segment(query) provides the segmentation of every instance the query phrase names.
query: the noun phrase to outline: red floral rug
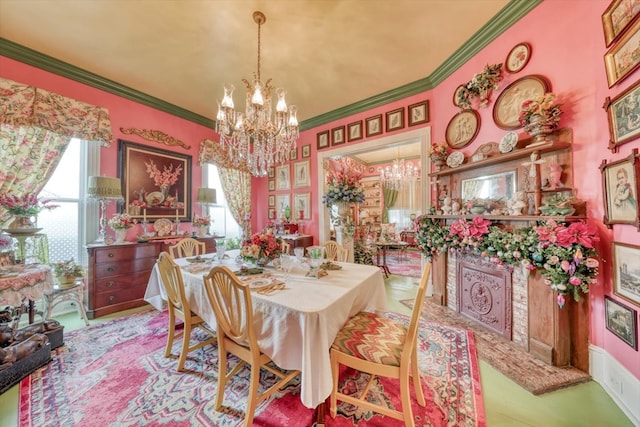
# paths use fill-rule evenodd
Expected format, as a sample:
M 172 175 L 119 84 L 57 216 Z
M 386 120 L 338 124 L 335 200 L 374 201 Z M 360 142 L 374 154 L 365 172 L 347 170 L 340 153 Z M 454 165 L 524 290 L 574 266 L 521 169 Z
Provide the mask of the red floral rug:
M 391 273 L 391 274 L 421 279 L 422 265 L 421 253 L 413 250 L 409 250 L 401 254 L 396 252 L 387 253 L 387 265 Z
M 163 357 L 168 318 L 166 312 L 147 311 L 65 334 L 65 345 L 54 352 L 52 362 L 23 380 L 20 385 L 20 400 L 19 417 L 21 426 L 140 426 L 237 426 L 241 425 L 248 389 L 249 369 L 243 369 L 233 380 L 233 387 L 227 387 L 224 400 L 225 410 L 219 413 L 214 410 L 214 399 L 217 393 L 217 349 L 213 346 L 191 353 L 185 367 L 190 371 L 182 374 L 176 371 L 177 359 Z M 419 361 L 427 407 L 413 406 L 417 426 L 486 426 L 475 346 L 472 333 L 433 322 L 422 321 L 420 326 Z M 312 426 L 314 411 L 303 406 L 299 398 L 299 385 L 294 382 L 276 398 L 266 400 L 257 407 L 254 426 Z M 403 423 L 341 403 L 338 416 L 334 419 L 327 415 L 326 426 L 399 426 Z M 372 390 L 373 398 L 399 407 L 398 385 L 390 380 L 382 380 Z M 366 381 L 360 374 L 345 371 L 341 375 L 342 389 Z M 261 382 L 267 384 L 274 379 L 265 373 Z M 399 320 L 408 321 L 406 316 L 391 314 Z

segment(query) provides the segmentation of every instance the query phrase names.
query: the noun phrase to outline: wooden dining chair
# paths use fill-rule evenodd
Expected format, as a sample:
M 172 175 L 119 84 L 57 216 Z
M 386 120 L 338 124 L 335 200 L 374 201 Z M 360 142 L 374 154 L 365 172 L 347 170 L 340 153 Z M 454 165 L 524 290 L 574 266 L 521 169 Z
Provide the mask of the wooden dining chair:
M 167 358 L 172 356 L 171 351 L 175 339 L 182 336 L 182 346 L 179 356 L 178 371 L 184 371 L 184 366 L 186 359 L 188 353 L 195 350 L 214 343 L 216 339 L 216 334 L 205 322 L 201 317 L 191 311 L 188 300 L 185 294 L 185 287 L 180 269 L 167 252 L 161 252 L 158 261 L 158 266 L 162 281 L 167 294 L 167 304 L 169 316 L 169 328 L 166 347 L 164 356 Z M 212 337 L 190 346 L 191 331 L 195 328 L 199 328 L 208 333 Z M 176 318 L 182 320 L 184 327 L 183 331 L 176 333 Z
M 285 254 L 291 254 L 291 245 L 283 240 L 282 239 L 281 251 Z
M 406 426 L 414 426 L 410 395 L 409 380 L 410 372 L 412 377 L 418 404 L 424 407 L 426 403 L 421 385 L 417 355 L 417 332 L 431 265 L 427 263 L 414 301 L 414 305 L 408 327 L 381 314 L 366 312 L 360 312 L 348 320 L 335 338 L 330 351 L 331 369 L 333 380 L 333 388 L 330 400 L 330 413 L 333 418 L 337 413 L 337 399 L 403 421 Z M 376 376 L 391 377 L 399 380 L 402 411 L 383 405 L 376 404 L 366 399 L 370 387 Z M 369 374 L 369 381 L 360 394 L 347 395 L 338 391 L 339 383 L 339 368 L 341 364 Z
M 206 253 L 206 247 L 205 242 L 201 242 L 195 239 L 191 238 L 183 238 L 176 244 L 169 247 L 169 253 L 174 259 L 179 258 L 189 257 Z
M 323 244 L 324 250 L 324 258 L 333 261 L 342 261 L 346 262 L 348 257 L 349 251 L 337 242 L 329 240 Z
M 251 426 L 253 421 L 255 409 L 258 403 L 267 398 L 285 385 L 298 375 L 300 371 L 286 371 L 278 369 L 269 357 L 260 351 L 253 325 L 253 306 L 249 285 L 240 281 L 227 266 L 219 266 L 213 268 L 204 278 L 204 284 L 206 292 L 215 314 L 217 326 L 219 361 L 218 383 L 215 410 L 219 412 L 222 408 L 225 387 L 229 380 L 247 363 L 251 369 L 249 395 L 244 421 L 244 426 Z M 278 381 L 260 394 L 260 369 L 265 369 L 279 378 Z M 227 371 L 227 351 L 241 359 L 231 370 Z

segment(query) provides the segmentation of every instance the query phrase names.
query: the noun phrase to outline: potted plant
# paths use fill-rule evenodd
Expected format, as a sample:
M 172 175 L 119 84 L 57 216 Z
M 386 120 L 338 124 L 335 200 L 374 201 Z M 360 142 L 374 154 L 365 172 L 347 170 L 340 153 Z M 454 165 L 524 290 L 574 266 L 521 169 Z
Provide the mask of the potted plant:
M 58 280 L 60 287 L 66 287 L 74 285 L 77 279 L 84 277 L 84 267 L 76 263 L 72 257 L 70 260 L 53 263 L 54 274 Z

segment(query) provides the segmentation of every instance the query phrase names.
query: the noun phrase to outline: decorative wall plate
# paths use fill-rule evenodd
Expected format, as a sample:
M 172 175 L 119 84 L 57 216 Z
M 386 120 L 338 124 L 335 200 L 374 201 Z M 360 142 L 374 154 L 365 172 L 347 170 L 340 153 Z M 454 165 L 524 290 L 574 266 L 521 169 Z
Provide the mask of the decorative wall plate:
M 464 110 L 455 115 L 450 121 L 447 127 L 445 136 L 447 144 L 452 148 L 457 149 L 465 147 L 474 140 L 478 133 L 480 126 L 480 115 L 474 110 Z
M 518 135 L 515 131 L 510 131 L 505 134 L 501 139 L 499 145 L 499 149 L 501 153 L 507 153 L 512 151 L 515 147 L 518 142 Z
M 544 76 L 538 75 L 530 75 L 521 78 L 515 81 L 505 88 L 495 102 L 493 112 L 493 118 L 495 123 L 499 128 L 507 130 L 514 130 L 522 127 L 519 123 L 518 119 L 523 101 L 538 97 L 551 90 L 551 86 L 548 80 Z
M 154 224 L 154 230 L 157 232 L 158 236 L 165 236 L 170 235 L 173 227 L 173 223 L 169 219 L 165 218 L 161 218 L 161 219 L 156 220 Z
M 457 151 L 452 153 L 448 156 L 448 157 L 446 161 L 447 166 L 451 168 L 455 168 L 461 165 L 464 161 L 464 155 L 461 151 Z
M 512 73 L 516 73 L 522 70 L 526 66 L 529 61 L 531 54 L 531 46 L 527 43 L 522 43 L 518 44 L 512 48 L 507 57 L 505 61 L 505 68 L 507 72 Z

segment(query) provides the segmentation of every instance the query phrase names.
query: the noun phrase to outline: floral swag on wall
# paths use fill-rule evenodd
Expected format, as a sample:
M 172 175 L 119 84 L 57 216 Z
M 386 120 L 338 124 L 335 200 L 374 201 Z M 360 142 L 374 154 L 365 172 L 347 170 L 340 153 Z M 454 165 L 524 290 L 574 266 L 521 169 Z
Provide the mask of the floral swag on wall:
M 471 251 L 489 259 L 501 268 L 512 268 L 519 265 L 527 270 L 538 269 L 546 284 L 558 293 L 557 300 L 559 306 L 564 307 L 565 295 L 572 294 L 575 301 L 579 301 L 581 294 L 589 293 L 589 286 L 595 283 L 599 267 L 598 254 L 593 245 L 599 240 L 596 227 L 582 222 L 574 222 L 568 225 L 554 220 L 538 221 L 538 226 L 520 228 L 510 231 L 506 231 L 480 216 L 476 216 L 471 220 L 461 219 L 448 226 L 442 224 L 437 220 L 424 215 L 415 219 L 414 228 L 419 248 L 428 257 L 448 251 L 456 252 Z

